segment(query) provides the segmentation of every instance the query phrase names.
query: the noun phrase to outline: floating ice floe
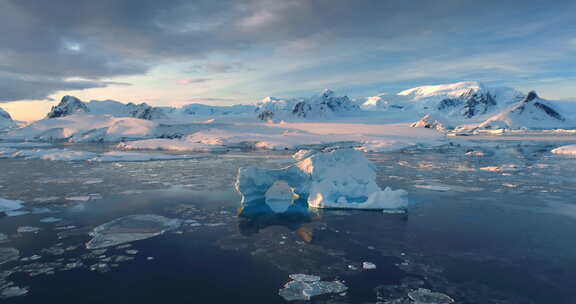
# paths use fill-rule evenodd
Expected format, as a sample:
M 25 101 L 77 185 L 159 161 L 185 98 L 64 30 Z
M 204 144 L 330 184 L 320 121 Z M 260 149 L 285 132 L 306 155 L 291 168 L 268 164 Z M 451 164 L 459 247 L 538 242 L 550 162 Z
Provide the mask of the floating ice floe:
M 265 199 L 267 191 L 278 181 L 284 181 L 291 187 L 296 195 L 306 198 L 309 206 L 315 208 L 342 208 L 383 210 L 388 209 L 401 209 L 407 207 L 406 190 L 392 190 L 388 187 L 383 190 L 376 184 L 376 173 L 374 165 L 366 158 L 362 152 L 352 149 L 340 149 L 329 152 L 300 152 L 295 155 L 298 162 L 283 169 L 263 169 L 252 167 L 239 169 L 235 187 L 242 196 L 243 204 L 253 201 Z
M 88 234 L 93 237 L 86 245 L 86 249 L 95 249 L 104 248 L 130 242 L 151 238 L 162 234 L 166 232 L 180 227 L 181 221 L 177 219 L 171 219 L 163 216 L 146 214 L 144 215 L 133 215 L 122 217 L 96 227 Z
M 571 155 L 576 156 L 576 145 L 566 145 L 553 149 L 551 152 L 555 154 L 567 155 Z
M 0 292 L 0 298 L 8 298 L 20 296 L 24 295 L 28 293 L 28 289 L 16 286 L 12 286 L 4 289 Z
M 19 200 L 11 200 L 0 198 L 0 213 L 5 212 L 7 213 L 13 211 L 21 209 L 23 206 L 23 202 Z
M 279 290 L 279 295 L 287 301 L 302 300 L 310 300 L 311 297 L 326 294 L 337 294 L 345 292 L 347 289 L 346 285 L 339 281 L 321 281 L 320 277 L 312 275 L 300 274 L 293 274 L 288 276 L 293 280 L 285 284 L 283 288 Z
M 42 229 L 38 227 L 28 226 L 21 226 L 17 228 L 17 232 L 20 233 L 35 233 L 41 230 Z
M 434 292 L 424 288 L 420 288 L 408 293 L 408 297 L 416 304 L 447 304 L 454 303 L 453 299 L 447 295 L 442 293 Z

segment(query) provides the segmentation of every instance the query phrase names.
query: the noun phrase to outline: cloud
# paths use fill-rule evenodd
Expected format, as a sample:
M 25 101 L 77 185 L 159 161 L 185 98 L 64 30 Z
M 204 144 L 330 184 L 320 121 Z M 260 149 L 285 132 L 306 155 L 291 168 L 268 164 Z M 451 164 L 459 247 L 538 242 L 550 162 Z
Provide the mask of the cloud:
M 0 74 L 0 103 L 5 102 L 23 100 L 32 100 L 45 99 L 50 95 L 58 91 L 77 90 L 81 90 L 93 88 L 103 88 L 112 85 L 129 85 L 124 83 L 101 81 L 71 80 L 62 80 L 58 78 L 46 77 L 21 77 L 12 75 Z
M 209 63 L 195 64 L 189 68 L 184 71 L 187 72 L 197 72 L 218 73 L 224 73 L 237 72 L 249 70 L 243 63 L 237 62 L 226 63 L 224 62 L 207 62 Z
M 209 81 L 212 79 L 206 78 L 185 78 L 180 80 L 179 79 L 178 83 L 184 85 L 195 84 L 204 83 Z
M 199 62 L 190 69 L 196 73 L 243 73 L 249 71 L 242 62 L 250 61 L 250 69 L 263 59 L 270 58 L 271 65 L 260 67 L 281 73 L 295 68 L 281 63 L 288 57 L 306 56 L 301 59 L 312 63 L 351 52 L 354 56 L 347 62 L 340 62 L 343 71 L 364 69 L 369 72 L 387 64 L 396 65 L 442 54 L 458 57 L 464 53 L 476 56 L 489 52 L 498 52 L 518 48 L 528 50 L 573 39 L 576 28 L 573 18 L 576 2 L 567 0 L 548 2 L 535 0 L 481 1 L 446 0 L 440 1 L 371 0 L 361 1 L 337 0 L 295 0 L 291 1 L 251 0 L 163 0 L 68 0 L 50 1 L 28 0 L 0 0 L 0 28 L 4 29 L 0 37 L 0 74 L 11 86 L 11 92 L 0 91 L 0 100 L 45 99 L 51 92 L 69 89 L 107 86 L 104 80 L 147 74 L 155 67 L 174 62 Z M 187 83 L 201 83 L 193 80 L 206 79 L 211 75 L 195 75 Z M 320 82 L 325 78 L 321 70 L 314 80 Z M 41 88 L 28 91 L 32 83 L 37 83 Z M 501 64 L 491 68 L 499 71 L 506 67 Z M 407 48 L 403 43 L 411 38 L 412 44 Z M 73 77 L 85 79 L 81 81 L 69 81 Z M 373 60 L 372 66 L 361 60 Z M 475 67 L 460 65 L 461 69 Z

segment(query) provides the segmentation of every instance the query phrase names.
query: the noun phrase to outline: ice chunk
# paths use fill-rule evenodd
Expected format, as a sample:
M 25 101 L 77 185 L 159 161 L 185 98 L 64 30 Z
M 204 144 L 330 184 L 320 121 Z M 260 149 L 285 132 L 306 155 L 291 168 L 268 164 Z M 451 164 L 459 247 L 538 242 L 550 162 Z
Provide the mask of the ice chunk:
M 95 249 L 108 247 L 139 240 L 147 239 L 164 233 L 171 230 L 176 229 L 181 225 L 180 220 L 167 218 L 167 217 L 156 215 L 144 214 L 146 215 L 133 215 L 122 217 L 96 227 L 90 232 L 91 240 L 86 245 L 86 249 Z
M 22 206 L 23 202 L 18 200 L 11 200 L 0 198 L 0 213 L 5 212 L 17 210 L 22 208 Z
M 62 219 L 54 217 L 48 217 L 40 219 L 40 222 L 45 223 L 53 223 L 61 221 Z
M 21 226 L 17 228 L 17 232 L 20 233 L 35 233 L 41 230 L 42 229 L 38 227 L 28 226 Z
M 570 155 L 576 156 L 576 145 L 566 145 L 553 149 L 551 152 L 555 154 Z
M 442 192 L 451 190 L 451 188 L 447 186 L 441 185 L 415 185 L 416 188 L 427 189 L 427 190 L 438 191 Z
M 363 262 L 362 264 L 362 268 L 366 270 L 372 270 L 377 268 L 375 264 L 371 262 Z
M 9 247 L 8 248 L 4 247 L 0 247 L 0 265 L 17 259 L 19 258 L 20 253 L 18 249 Z
M 454 303 L 453 299 L 447 295 L 443 294 L 444 293 L 433 292 L 427 289 L 422 288 L 418 288 L 418 289 L 408 293 L 408 297 L 417 304 L 447 304 Z
M 387 209 L 395 209 L 407 207 L 407 202 L 405 198 L 406 192 L 402 190 L 381 189 L 376 183 L 376 173 L 375 168 L 362 152 L 352 149 L 340 149 L 329 152 L 319 152 L 315 153 L 299 152 L 294 157 L 301 160 L 295 164 L 285 168 L 273 170 L 250 167 L 240 169 L 235 186 L 237 190 L 242 196 L 243 204 L 252 201 L 264 199 L 268 190 L 278 181 L 284 181 L 298 196 L 306 198 L 310 207 L 319 208 Z
M 311 275 L 301 274 L 290 274 L 291 281 L 285 284 L 283 288 L 279 290 L 279 295 L 288 301 L 301 300 L 310 300 L 311 297 L 324 294 L 337 293 L 345 292 L 347 288 L 341 281 L 321 281 L 320 277 Z

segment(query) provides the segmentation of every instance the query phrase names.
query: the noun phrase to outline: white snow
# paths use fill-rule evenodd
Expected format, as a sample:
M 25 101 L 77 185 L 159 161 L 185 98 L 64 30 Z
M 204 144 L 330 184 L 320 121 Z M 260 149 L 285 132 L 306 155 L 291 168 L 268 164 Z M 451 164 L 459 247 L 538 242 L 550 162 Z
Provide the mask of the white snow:
M 576 156 L 576 145 L 566 145 L 553 149 L 551 152 L 555 154 L 567 155 L 571 155 Z
M 17 127 L 17 126 L 16 122 L 14 122 L 9 113 L 0 107 L 0 131 L 2 131 L 10 129 Z
M 407 206 L 405 190 L 392 190 L 388 187 L 383 190 L 375 183 L 376 174 L 374 165 L 359 151 L 351 149 L 339 149 L 334 151 L 313 153 L 309 156 L 286 168 L 278 170 L 271 170 L 255 168 L 241 168 L 237 176 L 236 189 L 243 196 L 242 203 L 247 204 L 253 201 L 265 198 L 267 190 L 279 180 L 285 181 L 297 195 L 307 198 L 309 206 L 315 208 L 341 208 L 364 209 L 399 209 Z M 302 156 L 300 152 L 296 157 L 300 158 Z
M 170 160 L 191 159 L 205 157 L 205 155 L 179 155 L 159 154 L 135 152 L 116 151 L 112 151 L 101 153 L 97 153 L 82 151 L 77 151 L 66 149 L 37 149 L 19 150 L 8 148 L 0 148 L 0 158 L 13 158 L 34 159 L 54 161 L 78 161 L 101 162 L 136 162 L 145 161 Z M 88 183 L 97 183 L 100 181 L 95 180 Z
M 153 137 L 156 128 L 158 123 L 142 119 L 122 117 L 115 117 L 107 115 L 95 115 L 79 113 L 59 118 L 47 119 L 40 120 L 22 128 L 9 131 L 2 137 L 9 140 L 53 141 L 63 140 L 73 142 L 89 142 L 112 141 L 147 138 Z

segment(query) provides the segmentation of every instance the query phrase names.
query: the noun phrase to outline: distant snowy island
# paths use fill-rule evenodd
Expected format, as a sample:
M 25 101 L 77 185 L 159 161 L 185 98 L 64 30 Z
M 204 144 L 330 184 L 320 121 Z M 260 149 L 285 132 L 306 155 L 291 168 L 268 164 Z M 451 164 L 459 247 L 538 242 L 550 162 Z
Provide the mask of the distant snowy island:
M 334 91 L 326 90 L 317 95 L 304 98 L 284 98 L 268 97 L 251 105 L 215 106 L 200 104 L 191 104 L 180 107 L 156 107 L 146 104 L 126 103 L 110 100 L 84 102 L 73 96 L 66 96 L 42 119 L 23 126 L 17 125 L 6 111 L 0 110 L 0 141 L 70 142 L 118 142 L 117 149 L 131 150 L 221 151 L 232 148 L 294 150 L 316 145 L 343 145 L 370 152 L 392 151 L 418 144 L 433 144 L 441 142 L 446 135 L 498 134 L 526 130 L 552 130 L 569 133 L 576 128 L 576 102 L 546 100 L 533 92 L 524 93 L 511 88 L 488 87 L 478 82 L 469 81 L 449 84 L 422 86 L 402 91 L 396 94 L 381 94 L 356 101 L 346 96 L 338 96 Z

